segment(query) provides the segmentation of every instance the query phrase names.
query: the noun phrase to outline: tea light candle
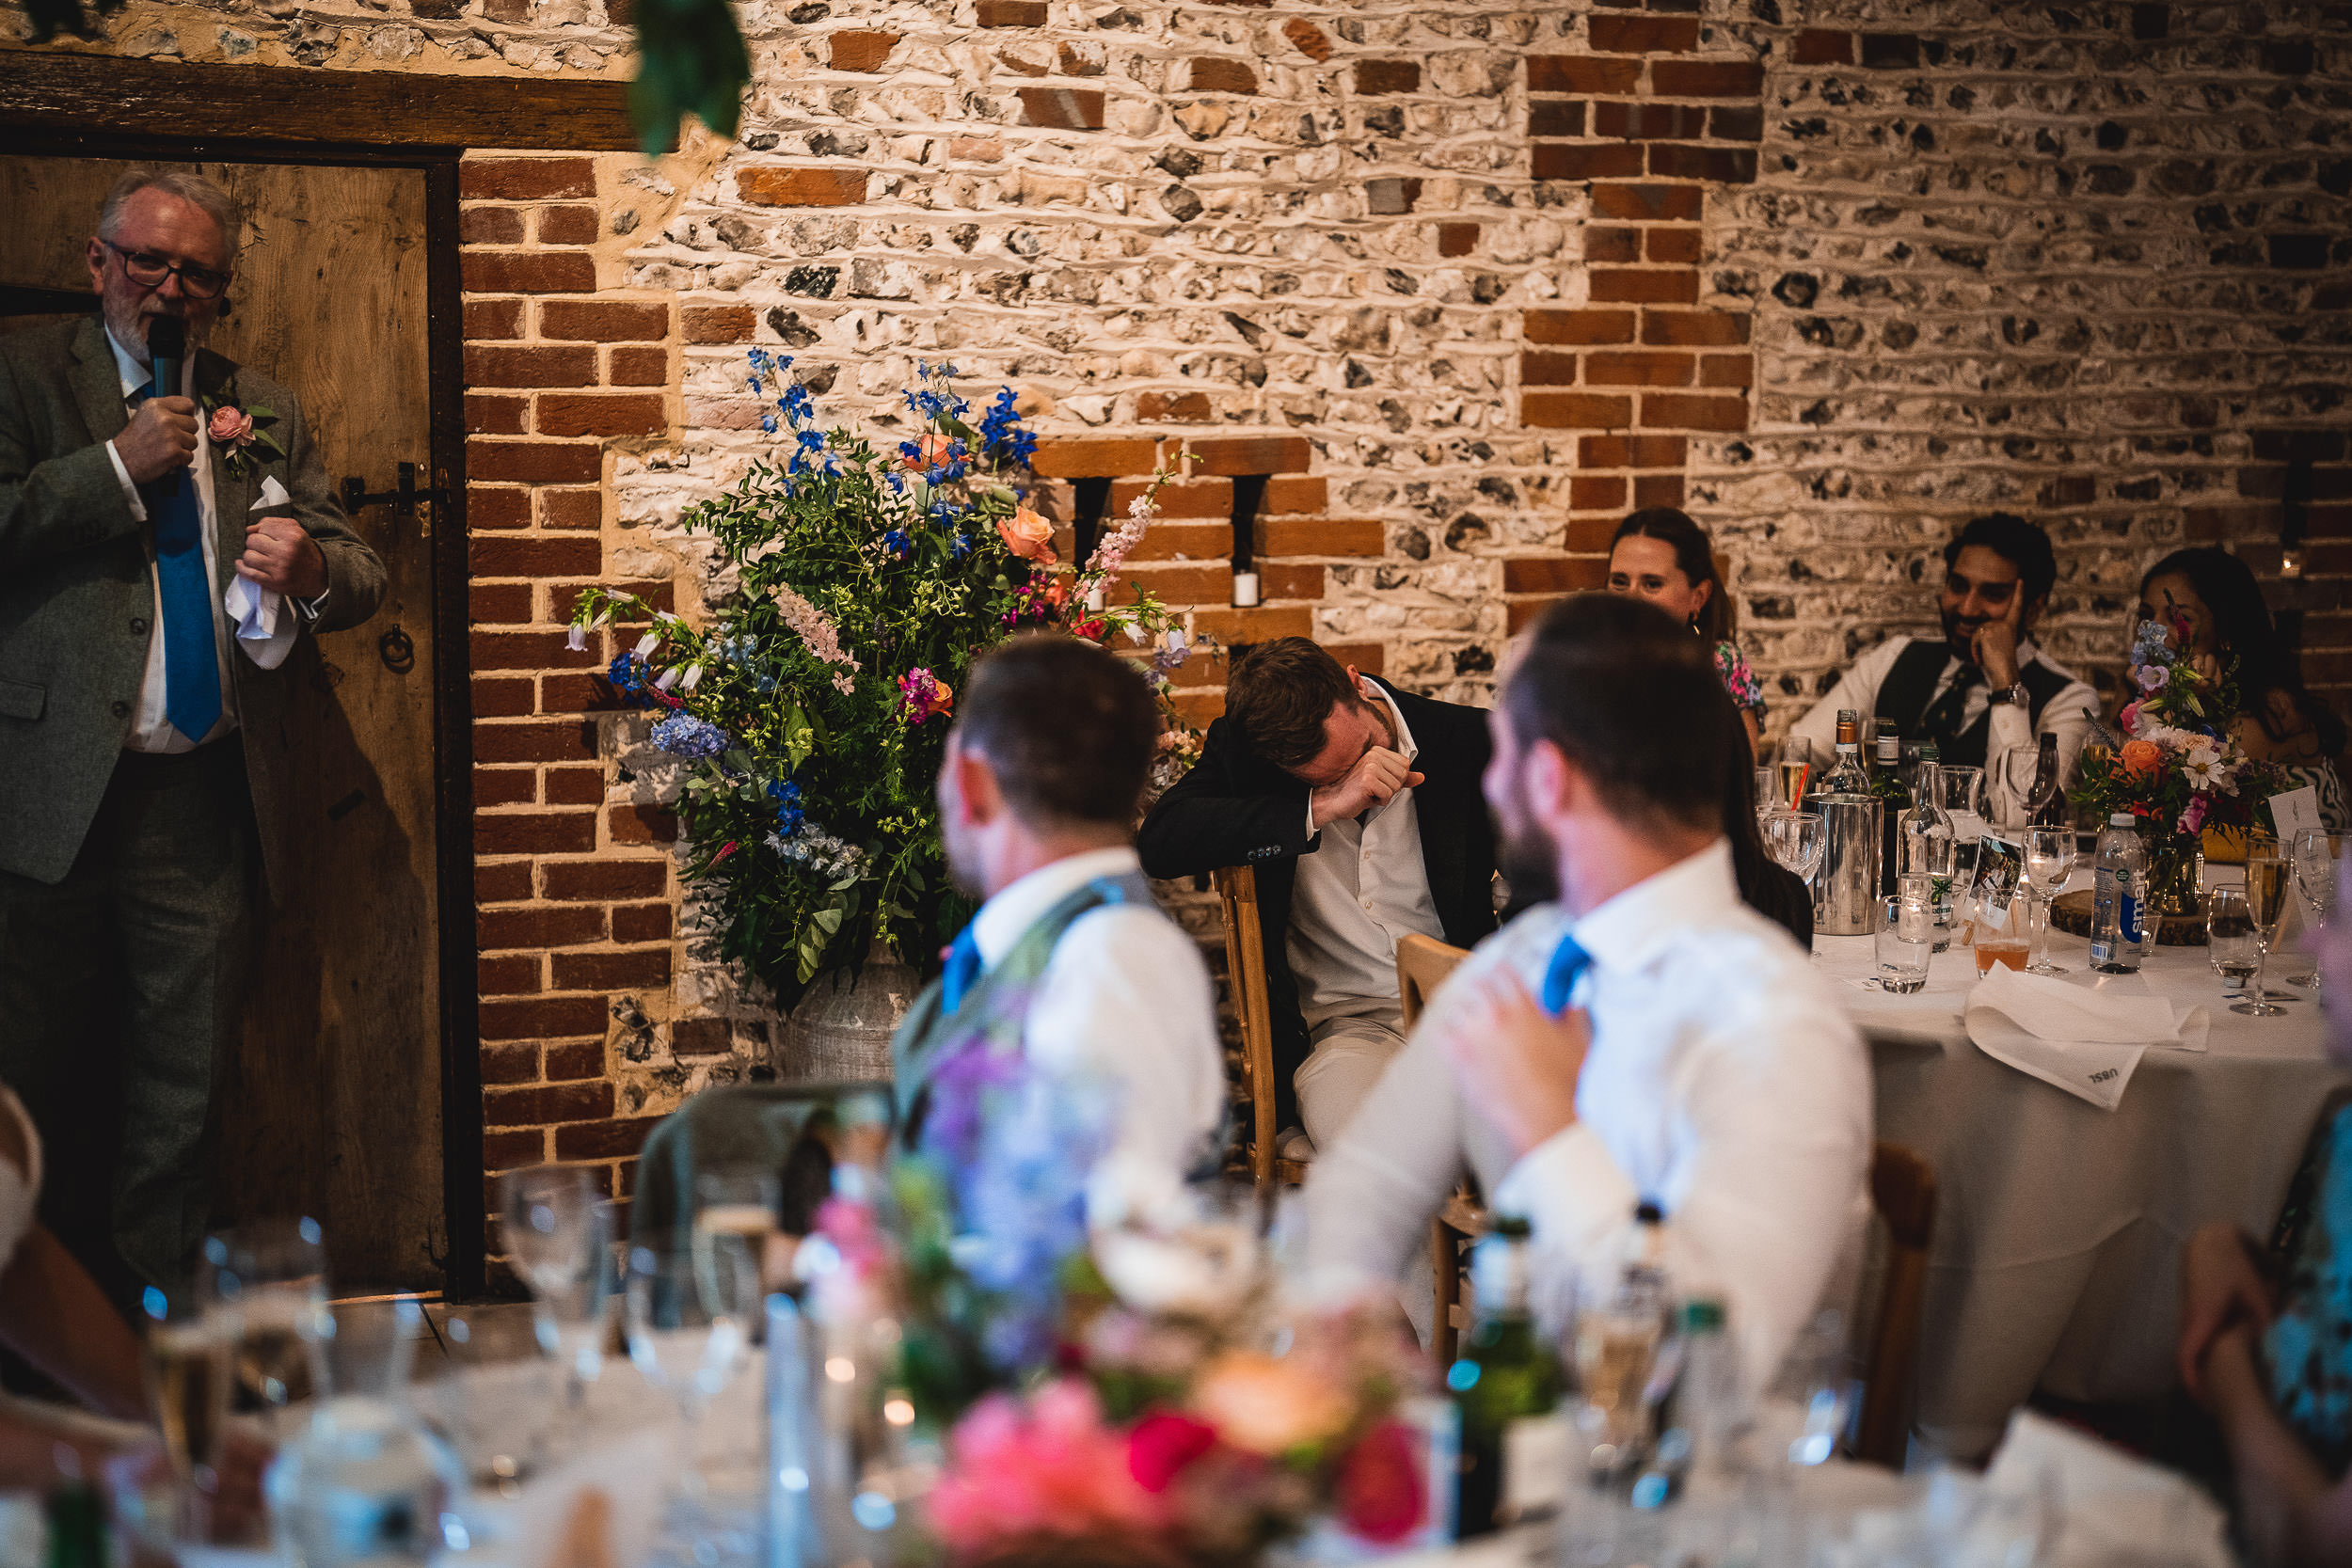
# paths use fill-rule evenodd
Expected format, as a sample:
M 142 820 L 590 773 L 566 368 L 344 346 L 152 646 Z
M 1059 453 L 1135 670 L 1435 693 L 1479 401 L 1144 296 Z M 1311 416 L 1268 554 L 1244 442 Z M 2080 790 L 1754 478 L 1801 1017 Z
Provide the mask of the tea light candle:
M 1255 571 L 1235 572 L 1232 578 L 1232 606 L 1238 608 L 1256 607 L 1260 602 L 1260 577 Z
M 1089 590 L 1086 599 L 1086 607 L 1089 612 L 1101 613 L 1106 607 L 1106 590 L 1104 585 L 1099 582 Z

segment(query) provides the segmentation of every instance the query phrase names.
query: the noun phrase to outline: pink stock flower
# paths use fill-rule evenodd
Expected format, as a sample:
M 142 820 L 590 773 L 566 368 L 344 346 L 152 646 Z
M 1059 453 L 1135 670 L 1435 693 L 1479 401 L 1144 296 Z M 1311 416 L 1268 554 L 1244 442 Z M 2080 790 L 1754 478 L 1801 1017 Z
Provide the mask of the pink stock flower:
M 230 404 L 222 404 L 215 406 L 211 412 L 207 431 L 210 440 L 216 445 L 244 446 L 252 440 L 253 420 L 250 415 Z
M 1025 1405 L 1008 1395 L 993 1395 L 973 1407 L 953 1430 L 950 1465 L 928 1500 L 933 1525 L 954 1557 L 969 1559 L 1002 1542 L 1035 1536 L 1078 1537 L 1099 1532 L 1156 1533 L 1174 1522 L 1173 1503 L 1146 1490 L 1130 1468 L 1130 1445 L 1125 1436 L 1106 1427 L 1092 1389 L 1073 1378 L 1040 1388 Z
M 2193 796 L 2179 818 L 2179 832 L 2185 834 L 2190 834 L 2201 832 L 2208 811 L 2209 800 L 2205 795 Z

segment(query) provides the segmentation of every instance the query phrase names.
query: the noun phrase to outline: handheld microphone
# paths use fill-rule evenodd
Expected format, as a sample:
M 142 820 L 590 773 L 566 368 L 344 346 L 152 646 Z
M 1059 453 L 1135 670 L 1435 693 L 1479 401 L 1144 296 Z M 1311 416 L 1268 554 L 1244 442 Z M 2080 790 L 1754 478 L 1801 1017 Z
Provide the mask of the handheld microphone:
M 182 366 L 185 354 L 185 322 L 177 316 L 157 315 L 148 321 L 148 345 L 150 349 L 151 372 L 151 395 L 155 397 L 177 396 L 181 393 Z M 167 494 L 176 490 L 180 476 L 175 472 L 165 475 L 157 483 Z

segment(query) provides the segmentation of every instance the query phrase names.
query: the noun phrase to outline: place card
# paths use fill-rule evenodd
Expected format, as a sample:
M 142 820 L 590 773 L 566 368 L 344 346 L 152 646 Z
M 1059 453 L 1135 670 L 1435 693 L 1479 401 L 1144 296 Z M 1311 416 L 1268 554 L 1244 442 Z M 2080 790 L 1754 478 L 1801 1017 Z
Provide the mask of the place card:
M 2291 852 L 2298 835 L 2304 832 L 2324 832 L 2315 786 L 2307 785 L 2269 797 L 2269 802 L 2279 843 L 2282 850 Z

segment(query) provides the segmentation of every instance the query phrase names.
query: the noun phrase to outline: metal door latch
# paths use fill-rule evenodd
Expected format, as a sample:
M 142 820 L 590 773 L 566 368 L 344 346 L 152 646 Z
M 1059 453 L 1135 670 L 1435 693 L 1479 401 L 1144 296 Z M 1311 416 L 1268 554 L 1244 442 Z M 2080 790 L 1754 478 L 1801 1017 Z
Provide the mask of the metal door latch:
M 442 482 L 431 489 L 418 488 L 419 466 L 408 461 L 396 464 L 396 487 L 389 492 L 369 493 L 363 477 L 348 475 L 342 483 L 342 500 L 347 516 L 370 505 L 389 505 L 404 516 L 415 517 L 420 501 L 430 507 L 445 507 L 449 502 L 446 473 L 435 476 Z

